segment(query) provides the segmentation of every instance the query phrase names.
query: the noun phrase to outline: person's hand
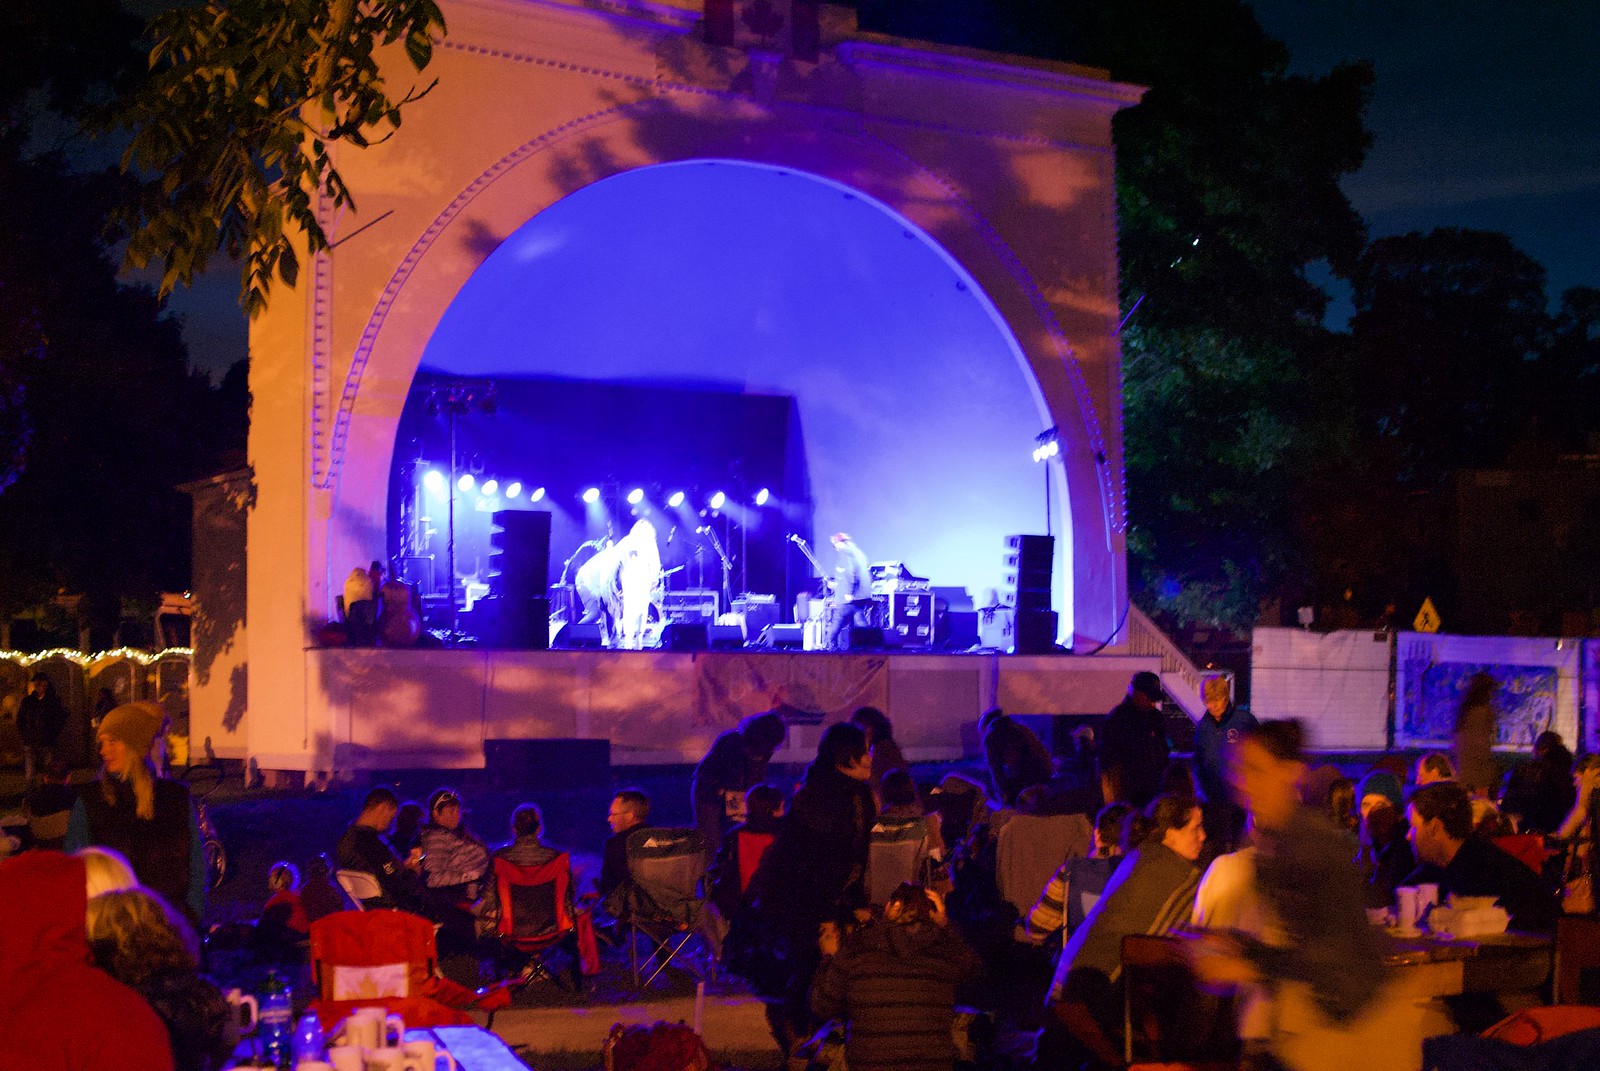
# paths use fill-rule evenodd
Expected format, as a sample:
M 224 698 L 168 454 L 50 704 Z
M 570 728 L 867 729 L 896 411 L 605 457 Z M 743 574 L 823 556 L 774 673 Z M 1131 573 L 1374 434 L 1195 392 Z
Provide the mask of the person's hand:
M 1209 934 L 1187 940 L 1184 946 L 1194 973 L 1206 984 L 1219 987 L 1249 984 L 1259 980 L 1259 974 L 1251 963 L 1243 957 L 1241 946 L 1233 938 L 1220 934 Z
M 840 932 L 837 923 L 830 921 L 824 921 L 819 927 L 818 947 L 823 957 L 830 957 L 836 955 L 840 946 Z
M 924 892 L 932 905 L 932 911 L 931 918 L 934 923 L 940 926 L 945 926 L 949 923 L 946 910 L 945 899 L 940 893 L 928 887 Z
M 423 850 L 419 847 L 414 847 L 409 854 L 404 865 L 409 869 L 415 872 L 420 872 L 423 866 L 424 854 Z

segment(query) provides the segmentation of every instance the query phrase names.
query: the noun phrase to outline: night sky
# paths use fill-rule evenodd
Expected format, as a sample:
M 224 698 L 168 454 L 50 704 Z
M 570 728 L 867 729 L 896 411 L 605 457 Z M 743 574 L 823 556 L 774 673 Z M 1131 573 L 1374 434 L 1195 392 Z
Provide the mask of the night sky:
M 1371 59 L 1378 75 L 1367 125 L 1375 137 L 1365 168 L 1347 181 L 1347 191 L 1375 237 L 1449 225 L 1501 231 L 1548 269 L 1551 300 L 1573 285 L 1600 287 L 1600 4 L 1595 0 L 1254 0 L 1260 22 L 1291 49 L 1293 72 L 1316 74 L 1346 60 Z M 193 364 L 218 373 L 246 353 L 245 321 L 236 304 L 237 272 L 224 268 L 173 297 L 171 307 L 183 317 Z

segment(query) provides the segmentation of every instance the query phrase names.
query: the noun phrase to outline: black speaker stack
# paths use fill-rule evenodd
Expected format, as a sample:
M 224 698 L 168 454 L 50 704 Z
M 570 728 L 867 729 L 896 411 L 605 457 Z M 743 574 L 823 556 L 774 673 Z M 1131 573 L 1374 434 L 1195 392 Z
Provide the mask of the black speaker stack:
M 487 647 L 507 649 L 547 649 L 549 645 L 549 613 L 548 580 L 551 515 L 545 511 L 500 510 L 492 515 L 489 579 L 490 595 L 477 604 L 482 609 L 480 637 Z
M 1007 536 L 1005 564 L 1005 595 L 1015 608 L 1015 654 L 1050 653 L 1054 651 L 1058 624 L 1057 614 L 1052 610 L 1052 578 L 1055 540 L 1052 536 L 1029 535 Z

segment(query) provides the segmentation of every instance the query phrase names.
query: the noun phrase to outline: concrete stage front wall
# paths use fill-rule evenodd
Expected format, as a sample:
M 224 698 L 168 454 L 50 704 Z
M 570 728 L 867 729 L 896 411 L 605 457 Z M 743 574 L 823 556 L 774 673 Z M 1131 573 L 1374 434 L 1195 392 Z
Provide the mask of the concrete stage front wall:
M 1081 658 L 984 655 L 827 654 L 770 652 L 414 651 L 327 649 L 308 653 L 325 707 L 311 720 L 332 726 L 330 734 L 307 742 L 322 769 L 482 768 L 485 739 L 609 739 L 614 764 L 697 763 L 717 735 L 746 715 L 782 703 L 817 717 L 816 723 L 794 724 L 781 761 L 809 762 L 823 726 L 846 718 L 858 705 L 877 705 L 894 719 L 897 739 L 913 762 L 952 759 L 976 753 L 975 719 L 995 705 L 1015 714 L 1086 714 L 1107 712 L 1123 695 L 1133 672 L 1159 669 L 1158 659 L 1129 656 Z
M 623 172 L 667 162 L 719 158 L 797 169 L 866 194 L 921 229 L 975 280 L 1011 332 L 1038 390 L 1040 419 L 1060 426 L 1062 451 L 1053 491 L 1069 500 L 1071 603 L 1058 606 L 1080 649 L 1116 640 L 1127 606 L 1112 116 L 1142 93 L 1093 71 L 857 34 L 848 12 L 830 7 L 820 62 L 708 45 L 692 5 L 641 0 L 452 0 L 441 2 L 450 30 L 426 76 L 439 80 L 392 138 L 367 150 L 338 151 L 337 163 L 357 202 L 353 210 L 322 208 L 333 250 L 303 259 L 299 286 L 274 289 L 269 309 L 251 324 L 251 464 L 256 492 L 248 522 L 248 753 L 267 768 L 312 769 L 316 742 L 337 735 L 325 717 L 340 706 L 324 674 L 333 655 L 306 651 L 351 567 L 384 556 L 388 478 L 401 411 L 428 340 L 460 288 L 495 249 L 529 219 L 573 192 Z

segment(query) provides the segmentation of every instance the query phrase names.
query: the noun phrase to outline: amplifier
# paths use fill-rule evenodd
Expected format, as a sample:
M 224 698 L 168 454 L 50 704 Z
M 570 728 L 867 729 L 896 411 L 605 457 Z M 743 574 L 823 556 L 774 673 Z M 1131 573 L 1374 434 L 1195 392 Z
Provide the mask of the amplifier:
M 667 622 L 702 622 L 709 625 L 715 621 L 719 611 L 719 592 L 714 589 L 688 589 L 679 591 L 666 591 L 663 596 L 662 611 Z
M 769 626 L 779 624 L 782 616 L 775 595 L 746 593 L 733 599 L 733 613 L 743 615 L 745 630 L 745 636 L 753 641 Z
M 930 593 L 896 592 L 880 598 L 880 620 L 884 623 L 884 632 L 897 634 L 903 647 L 932 647 L 934 640 L 934 630 L 933 597 Z

